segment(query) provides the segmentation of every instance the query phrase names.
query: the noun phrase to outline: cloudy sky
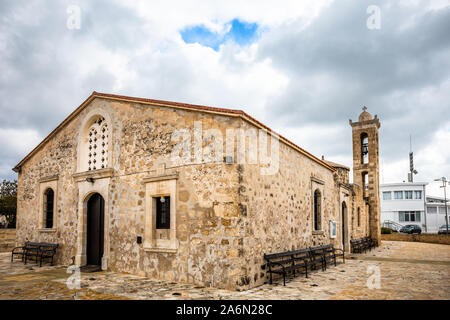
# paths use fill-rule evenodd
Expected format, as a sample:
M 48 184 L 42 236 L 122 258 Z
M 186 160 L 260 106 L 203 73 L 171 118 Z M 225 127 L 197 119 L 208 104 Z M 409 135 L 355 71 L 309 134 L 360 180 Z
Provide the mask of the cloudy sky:
M 416 169 L 420 172 L 414 180 L 428 182 L 443 175 L 450 179 L 450 7 L 449 1 L 316 1 L 143 1 L 66 1 L 0 0 L 0 178 L 14 179 L 16 175 L 11 169 L 93 91 L 242 109 L 317 156 L 351 166 L 351 130 L 348 119 L 356 120 L 364 104 L 381 119 L 380 144 L 381 182 L 401 182 L 407 178 L 410 133 L 412 137 Z M 443 195 L 436 183 L 431 183 L 428 193 Z M 379 8 L 379 21 L 373 11 L 367 11 L 372 4 Z

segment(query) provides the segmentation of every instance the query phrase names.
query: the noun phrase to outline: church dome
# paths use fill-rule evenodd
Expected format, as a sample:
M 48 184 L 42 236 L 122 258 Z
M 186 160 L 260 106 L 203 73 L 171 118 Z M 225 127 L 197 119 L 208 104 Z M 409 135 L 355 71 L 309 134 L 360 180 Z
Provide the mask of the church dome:
M 363 108 L 363 112 L 360 114 L 359 118 L 359 122 L 372 120 L 372 116 L 369 112 L 365 111 L 367 110 L 367 107 L 364 106 Z

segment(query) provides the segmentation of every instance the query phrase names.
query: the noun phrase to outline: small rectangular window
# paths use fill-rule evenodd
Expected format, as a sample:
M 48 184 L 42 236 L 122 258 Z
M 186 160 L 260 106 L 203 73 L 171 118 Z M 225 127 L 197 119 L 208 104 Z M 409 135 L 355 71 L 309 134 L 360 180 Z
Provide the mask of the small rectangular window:
M 422 212 L 418 211 L 415 213 L 416 217 L 416 221 L 419 222 L 421 221 L 421 213 Z
M 399 222 L 404 222 L 405 220 L 405 216 L 403 212 L 399 212 Z
M 436 214 L 437 212 L 437 207 L 428 207 L 427 209 L 427 213 L 432 214 Z
M 392 198 L 392 194 L 389 190 L 389 192 L 383 192 L 383 200 L 391 200 Z
M 45 228 L 49 229 L 53 228 L 53 217 L 54 211 L 53 213 L 54 205 L 54 192 L 51 188 L 46 191 L 45 198 L 46 196 L 45 202 L 46 200 L 45 207 Z
M 416 191 L 414 192 L 415 194 L 415 199 L 420 200 L 418 199 L 422 199 L 422 191 Z
M 170 229 L 170 196 L 166 196 L 164 197 L 157 197 L 155 198 L 156 202 L 156 229 Z
M 397 199 L 403 199 L 403 191 L 394 191 L 394 198 Z
M 405 191 L 405 199 L 413 199 L 413 192 L 411 191 Z
M 445 214 L 446 213 L 446 209 L 443 205 L 443 207 L 439 207 L 439 213 L 441 214 Z M 449 212 L 450 214 L 450 209 Z

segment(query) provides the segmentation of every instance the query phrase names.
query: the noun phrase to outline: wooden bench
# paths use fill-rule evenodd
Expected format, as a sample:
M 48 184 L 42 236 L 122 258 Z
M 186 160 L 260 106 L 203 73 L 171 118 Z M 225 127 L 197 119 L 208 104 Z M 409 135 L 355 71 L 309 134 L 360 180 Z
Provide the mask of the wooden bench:
M 51 260 L 51 266 L 54 262 L 54 256 L 56 253 L 56 249 L 58 248 L 58 244 L 47 243 L 33 242 L 25 242 L 24 246 L 16 247 L 12 250 L 11 261 L 12 263 L 15 256 L 21 256 L 21 260 L 26 264 L 28 260 L 33 260 L 41 266 L 43 261 L 47 260 Z
M 322 250 L 322 253 L 325 266 L 324 267 L 326 271 L 327 263 L 330 262 L 334 262 L 334 265 L 337 266 L 337 259 L 338 257 L 342 257 L 343 261 L 344 264 L 345 262 L 345 254 L 343 250 L 338 248 L 335 248 L 333 244 L 327 244 L 329 245 L 325 245 L 319 246 L 317 250 Z
M 352 253 L 364 253 L 368 250 L 371 250 L 376 247 L 376 245 L 374 241 L 369 237 L 365 237 L 361 238 L 350 240 L 351 250 Z
M 364 239 L 360 238 L 358 239 L 354 239 L 350 240 L 351 252 L 354 253 L 362 253 L 364 249 L 365 252 L 363 240 Z
M 272 254 L 264 254 L 264 259 L 267 261 L 268 271 L 270 274 L 270 284 L 272 284 L 272 273 L 283 275 L 283 284 L 285 287 L 286 278 L 287 274 L 291 271 L 295 277 L 295 270 L 304 269 L 307 277 L 307 272 L 309 256 L 306 250 L 306 254 L 301 250 L 297 250 L 293 251 L 289 251 Z
M 309 247 L 308 249 L 310 257 L 310 263 L 312 268 L 314 268 L 318 265 L 320 265 L 323 272 L 324 270 L 325 272 L 325 261 L 323 255 L 323 251 L 320 247 L 316 246 L 317 247 Z
M 374 241 L 369 237 L 365 237 L 364 239 L 363 237 L 363 241 L 365 248 L 366 246 L 366 250 L 371 250 L 376 247 L 376 245 Z
M 308 270 L 315 270 L 319 265 L 324 272 L 326 269 L 326 265 L 327 261 L 333 261 L 336 266 L 337 264 L 337 257 L 342 256 L 344 264 L 345 262 L 344 252 L 340 249 L 334 248 L 333 244 L 319 246 L 296 250 L 283 252 L 272 254 L 264 254 L 264 259 L 267 261 L 268 271 L 270 275 L 270 284 L 273 284 L 273 279 L 272 274 L 278 274 L 283 275 L 283 285 L 285 285 L 287 273 L 292 272 L 294 277 L 296 270 L 303 269 L 307 278 L 308 276 Z
M 20 246 L 13 248 L 11 256 L 11 262 L 13 262 L 15 256 L 20 256 L 22 261 L 24 261 L 26 251 L 34 248 L 38 248 L 38 243 L 32 242 L 26 241 L 28 242 L 25 242 L 24 246 Z

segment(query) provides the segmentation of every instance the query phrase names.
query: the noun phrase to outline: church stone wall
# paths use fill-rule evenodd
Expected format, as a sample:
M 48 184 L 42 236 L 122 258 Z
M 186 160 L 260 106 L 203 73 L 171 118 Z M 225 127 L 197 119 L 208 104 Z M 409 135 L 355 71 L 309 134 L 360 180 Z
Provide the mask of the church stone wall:
M 240 173 L 242 177 L 240 198 L 240 202 L 246 209 L 246 214 L 243 218 L 246 236 L 244 240 L 244 262 L 245 286 L 250 287 L 264 283 L 265 279 L 264 261 L 263 257 L 264 253 L 274 253 L 282 251 L 306 248 L 310 246 L 332 243 L 339 247 L 339 232 L 335 239 L 330 239 L 329 220 L 339 221 L 339 211 L 337 205 L 337 194 L 332 171 L 280 142 L 279 161 L 279 170 L 277 174 L 271 175 L 261 175 L 259 165 L 243 165 Z M 321 231 L 313 231 L 313 193 L 316 188 L 320 188 L 322 195 Z

